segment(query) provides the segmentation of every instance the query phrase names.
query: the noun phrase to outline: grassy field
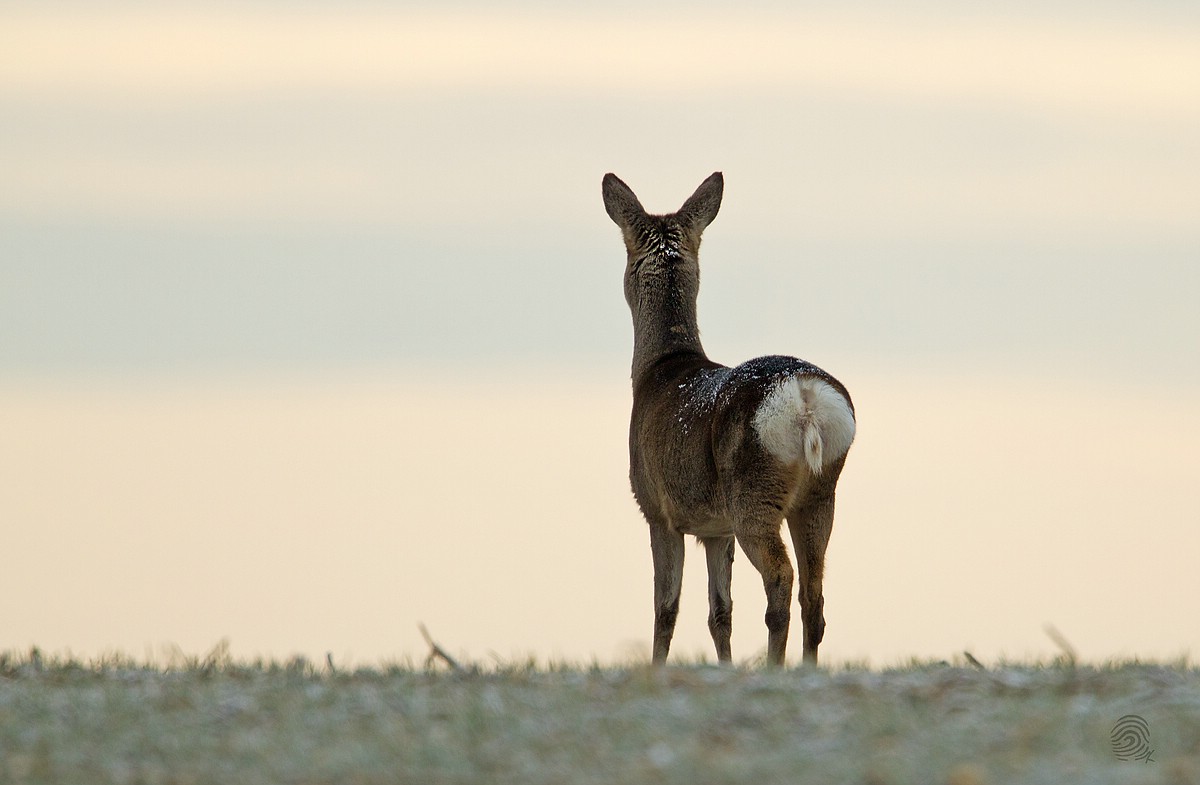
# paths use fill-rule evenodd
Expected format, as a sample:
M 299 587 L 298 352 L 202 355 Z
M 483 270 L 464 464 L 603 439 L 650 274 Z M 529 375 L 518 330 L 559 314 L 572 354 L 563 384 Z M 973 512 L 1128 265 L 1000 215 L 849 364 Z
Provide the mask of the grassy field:
M 404 665 L 346 672 L 306 662 L 238 664 L 222 653 L 157 667 L 119 659 L 85 663 L 30 654 L 0 654 L 0 783 L 430 783 L 823 783 L 947 783 L 958 785 L 989 783 L 1200 783 L 1200 670 L 1185 663 L 1087 666 L 1064 663 L 986 668 L 963 664 L 929 663 L 879 670 L 860 668 L 762 670 L 694 664 L 656 670 L 642 665 L 595 668 L 527 665 L 429 670 Z M 1128 713 L 1142 716 L 1149 725 L 1151 760 L 1117 760 L 1109 737 L 1115 722 Z

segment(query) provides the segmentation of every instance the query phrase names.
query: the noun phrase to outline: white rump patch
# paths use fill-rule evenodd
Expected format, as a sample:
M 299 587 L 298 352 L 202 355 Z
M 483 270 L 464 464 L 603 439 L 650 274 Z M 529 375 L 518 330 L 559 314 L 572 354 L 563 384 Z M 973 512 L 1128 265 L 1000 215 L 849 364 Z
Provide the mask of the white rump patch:
M 768 451 L 787 465 L 795 464 L 803 457 L 814 474 L 819 474 L 824 467 L 845 455 L 855 437 L 855 420 L 847 401 L 834 387 L 817 377 L 801 375 L 784 379 L 766 396 L 754 416 L 753 425 L 761 441 Z

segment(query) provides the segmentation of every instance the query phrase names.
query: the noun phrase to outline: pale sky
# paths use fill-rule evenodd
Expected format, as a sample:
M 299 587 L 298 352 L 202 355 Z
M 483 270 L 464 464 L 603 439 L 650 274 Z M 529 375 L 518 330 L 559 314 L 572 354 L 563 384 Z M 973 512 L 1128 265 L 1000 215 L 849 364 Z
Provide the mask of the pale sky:
M 0 11 L 0 504 L 0 529 L 9 545 L 0 574 L 0 647 L 143 654 L 170 644 L 201 652 L 227 636 L 236 655 L 333 654 L 366 662 L 423 654 L 417 620 L 463 654 L 614 659 L 647 651 L 651 620 L 648 539 L 625 483 L 630 324 L 621 291 L 622 245 L 600 202 L 600 176 L 616 171 L 653 211 L 673 211 L 712 170 L 726 173 L 725 204 L 704 238 L 700 322 L 711 357 L 731 364 L 762 353 L 793 353 L 827 368 L 852 389 L 861 425 L 842 484 L 827 587 L 828 657 L 886 662 L 911 656 L 1047 656 L 1056 652 L 1042 628 L 1053 623 L 1090 658 L 1200 652 L 1194 558 L 1200 551 L 1200 315 L 1200 14 L 1191 3 L 1019 3 L 988 10 L 936 3 L 844 5 L 837 10 L 777 3 L 627 6 L 261 3 L 244 4 L 8 3 Z M 735 575 L 735 658 L 752 657 L 765 643 L 759 578 L 741 557 Z M 676 651 L 708 653 L 703 562 L 691 548 Z

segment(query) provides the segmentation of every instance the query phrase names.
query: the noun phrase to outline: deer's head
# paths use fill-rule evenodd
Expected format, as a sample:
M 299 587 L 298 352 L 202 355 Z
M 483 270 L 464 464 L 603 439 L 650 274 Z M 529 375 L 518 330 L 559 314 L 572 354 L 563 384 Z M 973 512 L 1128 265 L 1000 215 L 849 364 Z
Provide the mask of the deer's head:
M 622 231 L 627 251 L 627 263 L 624 280 L 625 296 L 636 318 L 645 307 L 694 305 L 699 285 L 698 252 L 703 231 L 715 217 L 720 207 L 723 191 L 723 175 L 717 171 L 705 180 L 676 213 L 662 215 L 648 215 L 633 191 L 611 172 L 603 178 L 603 199 L 608 214 Z

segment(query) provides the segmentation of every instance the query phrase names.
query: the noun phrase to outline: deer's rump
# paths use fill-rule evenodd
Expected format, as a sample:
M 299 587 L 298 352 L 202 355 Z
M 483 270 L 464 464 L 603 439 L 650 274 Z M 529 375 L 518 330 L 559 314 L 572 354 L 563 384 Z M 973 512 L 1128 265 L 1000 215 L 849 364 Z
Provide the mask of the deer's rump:
M 732 368 L 721 366 L 699 369 L 680 385 L 679 422 L 686 432 L 694 423 L 708 420 L 713 427 L 746 418 L 766 451 L 786 465 L 794 465 L 802 459 L 814 474 L 820 474 L 822 469 L 845 454 L 853 441 L 855 430 L 853 406 L 845 387 L 819 367 L 793 357 L 773 355 L 754 359 Z
M 771 504 L 794 498 L 797 481 L 806 487 L 812 484 L 802 476 L 816 477 L 846 454 L 855 433 L 853 406 L 842 384 L 818 367 L 793 357 L 767 356 L 731 368 L 708 362 L 664 370 L 657 386 L 660 395 L 641 399 L 635 409 L 631 432 L 631 479 L 638 502 L 646 513 L 661 513 L 678 530 L 704 537 L 730 534 L 729 510 L 749 491 Z

